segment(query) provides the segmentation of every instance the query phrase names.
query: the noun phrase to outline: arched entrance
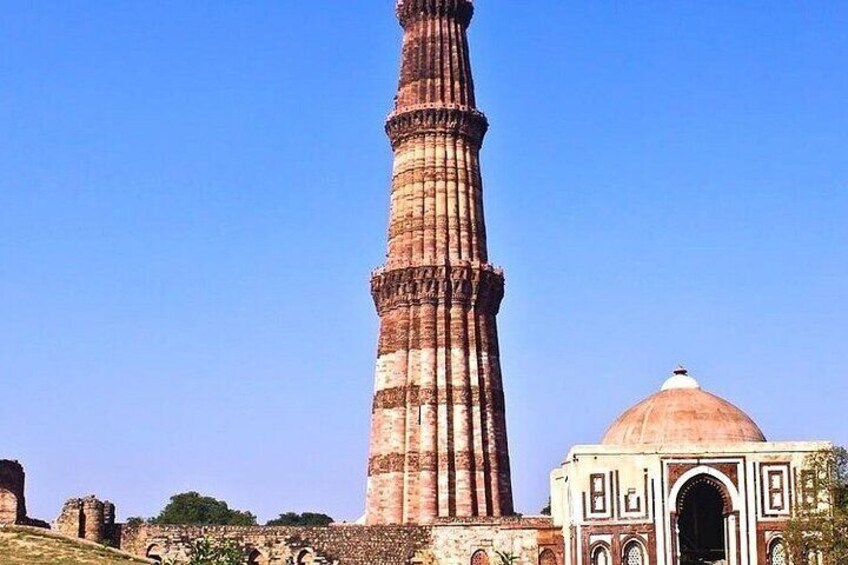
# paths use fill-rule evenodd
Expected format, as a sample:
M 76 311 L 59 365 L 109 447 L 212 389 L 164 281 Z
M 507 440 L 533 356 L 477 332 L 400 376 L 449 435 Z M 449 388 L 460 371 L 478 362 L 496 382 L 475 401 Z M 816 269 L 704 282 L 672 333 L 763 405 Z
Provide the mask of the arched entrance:
M 314 562 L 314 556 L 311 550 L 307 549 L 303 549 L 298 555 L 295 561 L 296 565 L 312 565 Z
M 149 547 L 146 552 L 146 557 L 151 560 L 157 563 L 162 563 L 162 559 L 163 551 L 159 545 L 154 544 Z
M 706 475 L 702 475 L 692 479 L 682 488 L 677 501 L 677 525 L 679 565 L 708 565 L 728 562 L 728 517 L 733 512 L 724 486 L 718 480 Z
M 255 549 L 250 552 L 248 556 L 247 565 L 266 565 L 268 561 L 262 553 L 257 549 Z
M 549 549 L 544 549 L 541 553 L 539 557 L 539 565 L 557 565 L 556 557 L 553 551 Z

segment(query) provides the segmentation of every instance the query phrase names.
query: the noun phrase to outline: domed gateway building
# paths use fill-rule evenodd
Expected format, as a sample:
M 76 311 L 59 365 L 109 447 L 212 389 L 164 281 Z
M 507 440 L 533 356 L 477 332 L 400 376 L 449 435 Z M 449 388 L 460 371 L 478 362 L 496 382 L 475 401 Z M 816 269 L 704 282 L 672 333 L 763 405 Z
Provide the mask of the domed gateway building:
M 733 565 L 783 565 L 788 563 L 782 536 L 794 502 L 804 495 L 804 462 L 808 454 L 831 447 L 824 442 L 769 442 L 757 424 L 743 410 L 704 389 L 680 366 L 658 391 L 624 412 L 608 429 L 600 444 L 574 446 L 562 466 L 551 473 L 553 524 L 563 530 L 565 562 L 570 565 L 684 565 L 722 564 Z

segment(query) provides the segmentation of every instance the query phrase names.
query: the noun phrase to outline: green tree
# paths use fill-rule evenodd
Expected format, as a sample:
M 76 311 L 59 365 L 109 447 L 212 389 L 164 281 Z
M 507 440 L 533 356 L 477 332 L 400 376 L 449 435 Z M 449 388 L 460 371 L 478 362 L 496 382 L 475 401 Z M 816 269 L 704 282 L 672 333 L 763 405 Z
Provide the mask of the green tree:
M 545 507 L 541 509 L 540 513 L 545 516 L 550 516 L 551 514 L 551 507 L 552 501 L 550 496 L 546 506 Z
M 233 540 L 212 540 L 205 538 L 203 539 L 195 540 L 192 544 L 189 556 L 189 561 L 187 565 L 243 565 L 245 561 L 245 549 Z
M 256 525 L 256 517 L 249 512 L 230 509 L 226 502 L 194 492 L 188 492 L 172 496 L 167 506 L 161 511 L 159 515 L 151 520 L 152 524 L 169 525 L 222 525 L 245 526 Z
M 824 565 L 843 565 L 848 562 L 848 451 L 844 448 L 836 448 L 812 454 L 807 458 L 806 467 L 801 476 L 801 490 L 795 515 L 790 521 L 785 534 L 788 551 L 794 563 L 806 563 L 811 552 L 821 552 Z
M 507 552 L 495 551 L 498 558 L 499 565 L 513 565 L 519 561 L 519 557 L 512 552 Z
M 306 512 L 299 514 L 292 512 L 287 512 L 274 519 L 267 522 L 266 526 L 317 526 L 321 527 L 330 525 L 334 522 L 333 518 L 323 513 L 318 513 Z
M 145 522 L 144 518 L 138 517 L 130 517 L 126 519 L 125 524 L 128 527 L 132 528 L 136 528 L 144 524 Z

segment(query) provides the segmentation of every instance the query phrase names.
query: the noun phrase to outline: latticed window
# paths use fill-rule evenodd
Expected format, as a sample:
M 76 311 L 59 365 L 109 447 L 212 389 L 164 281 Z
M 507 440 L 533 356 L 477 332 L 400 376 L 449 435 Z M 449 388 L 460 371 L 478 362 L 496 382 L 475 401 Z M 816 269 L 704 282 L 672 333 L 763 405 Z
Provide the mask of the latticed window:
M 540 554 L 539 561 L 539 565 L 557 565 L 555 554 L 550 549 L 546 549 Z
M 644 565 L 644 557 L 642 549 L 639 544 L 634 542 L 627 546 L 624 553 L 624 565 Z
M 607 548 L 602 546 L 595 549 L 592 555 L 592 565 L 611 565 L 611 560 L 609 552 Z
M 474 553 L 471 559 L 471 565 L 491 565 L 487 554 L 484 550 L 479 550 Z
M 784 545 L 781 540 L 777 540 L 771 545 L 768 564 L 771 565 L 788 565 L 788 561 Z

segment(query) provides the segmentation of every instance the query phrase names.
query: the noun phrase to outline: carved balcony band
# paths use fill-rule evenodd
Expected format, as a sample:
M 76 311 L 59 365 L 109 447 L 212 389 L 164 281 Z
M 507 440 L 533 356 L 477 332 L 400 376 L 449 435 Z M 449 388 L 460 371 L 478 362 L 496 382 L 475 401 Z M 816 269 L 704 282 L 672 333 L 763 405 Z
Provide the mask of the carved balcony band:
M 378 272 L 372 277 L 371 290 L 375 305 L 380 316 L 392 309 L 404 306 L 427 304 L 457 304 L 467 308 L 474 307 L 478 312 L 495 315 L 498 311 L 504 294 L 504 278 L 501 271 L 489 265 L 464 265 L 460 266 L 423 266 L 402 268 L 383 272 Z
M 403 27 L 407 26 L 410 22 L 427 17 L 448 17 L 454 19 L 464 27 L 469 27 L 474 11 L 473 3 L 469 0 L 399 0 L 397 7 L 397 15 Z
M 409 109 L 390 115 L 386 124 L 386 132 L 389 137 L 393 148 L 397 148 L 402 141 L 411 137 L 431 133 L 450 134 L 464 137 L 470 140 L 478 148 L 482 145 L 483 139 L 489 127 L 488 121 L 484 114 L 478 110 L 466 107 L 422 107 Z

